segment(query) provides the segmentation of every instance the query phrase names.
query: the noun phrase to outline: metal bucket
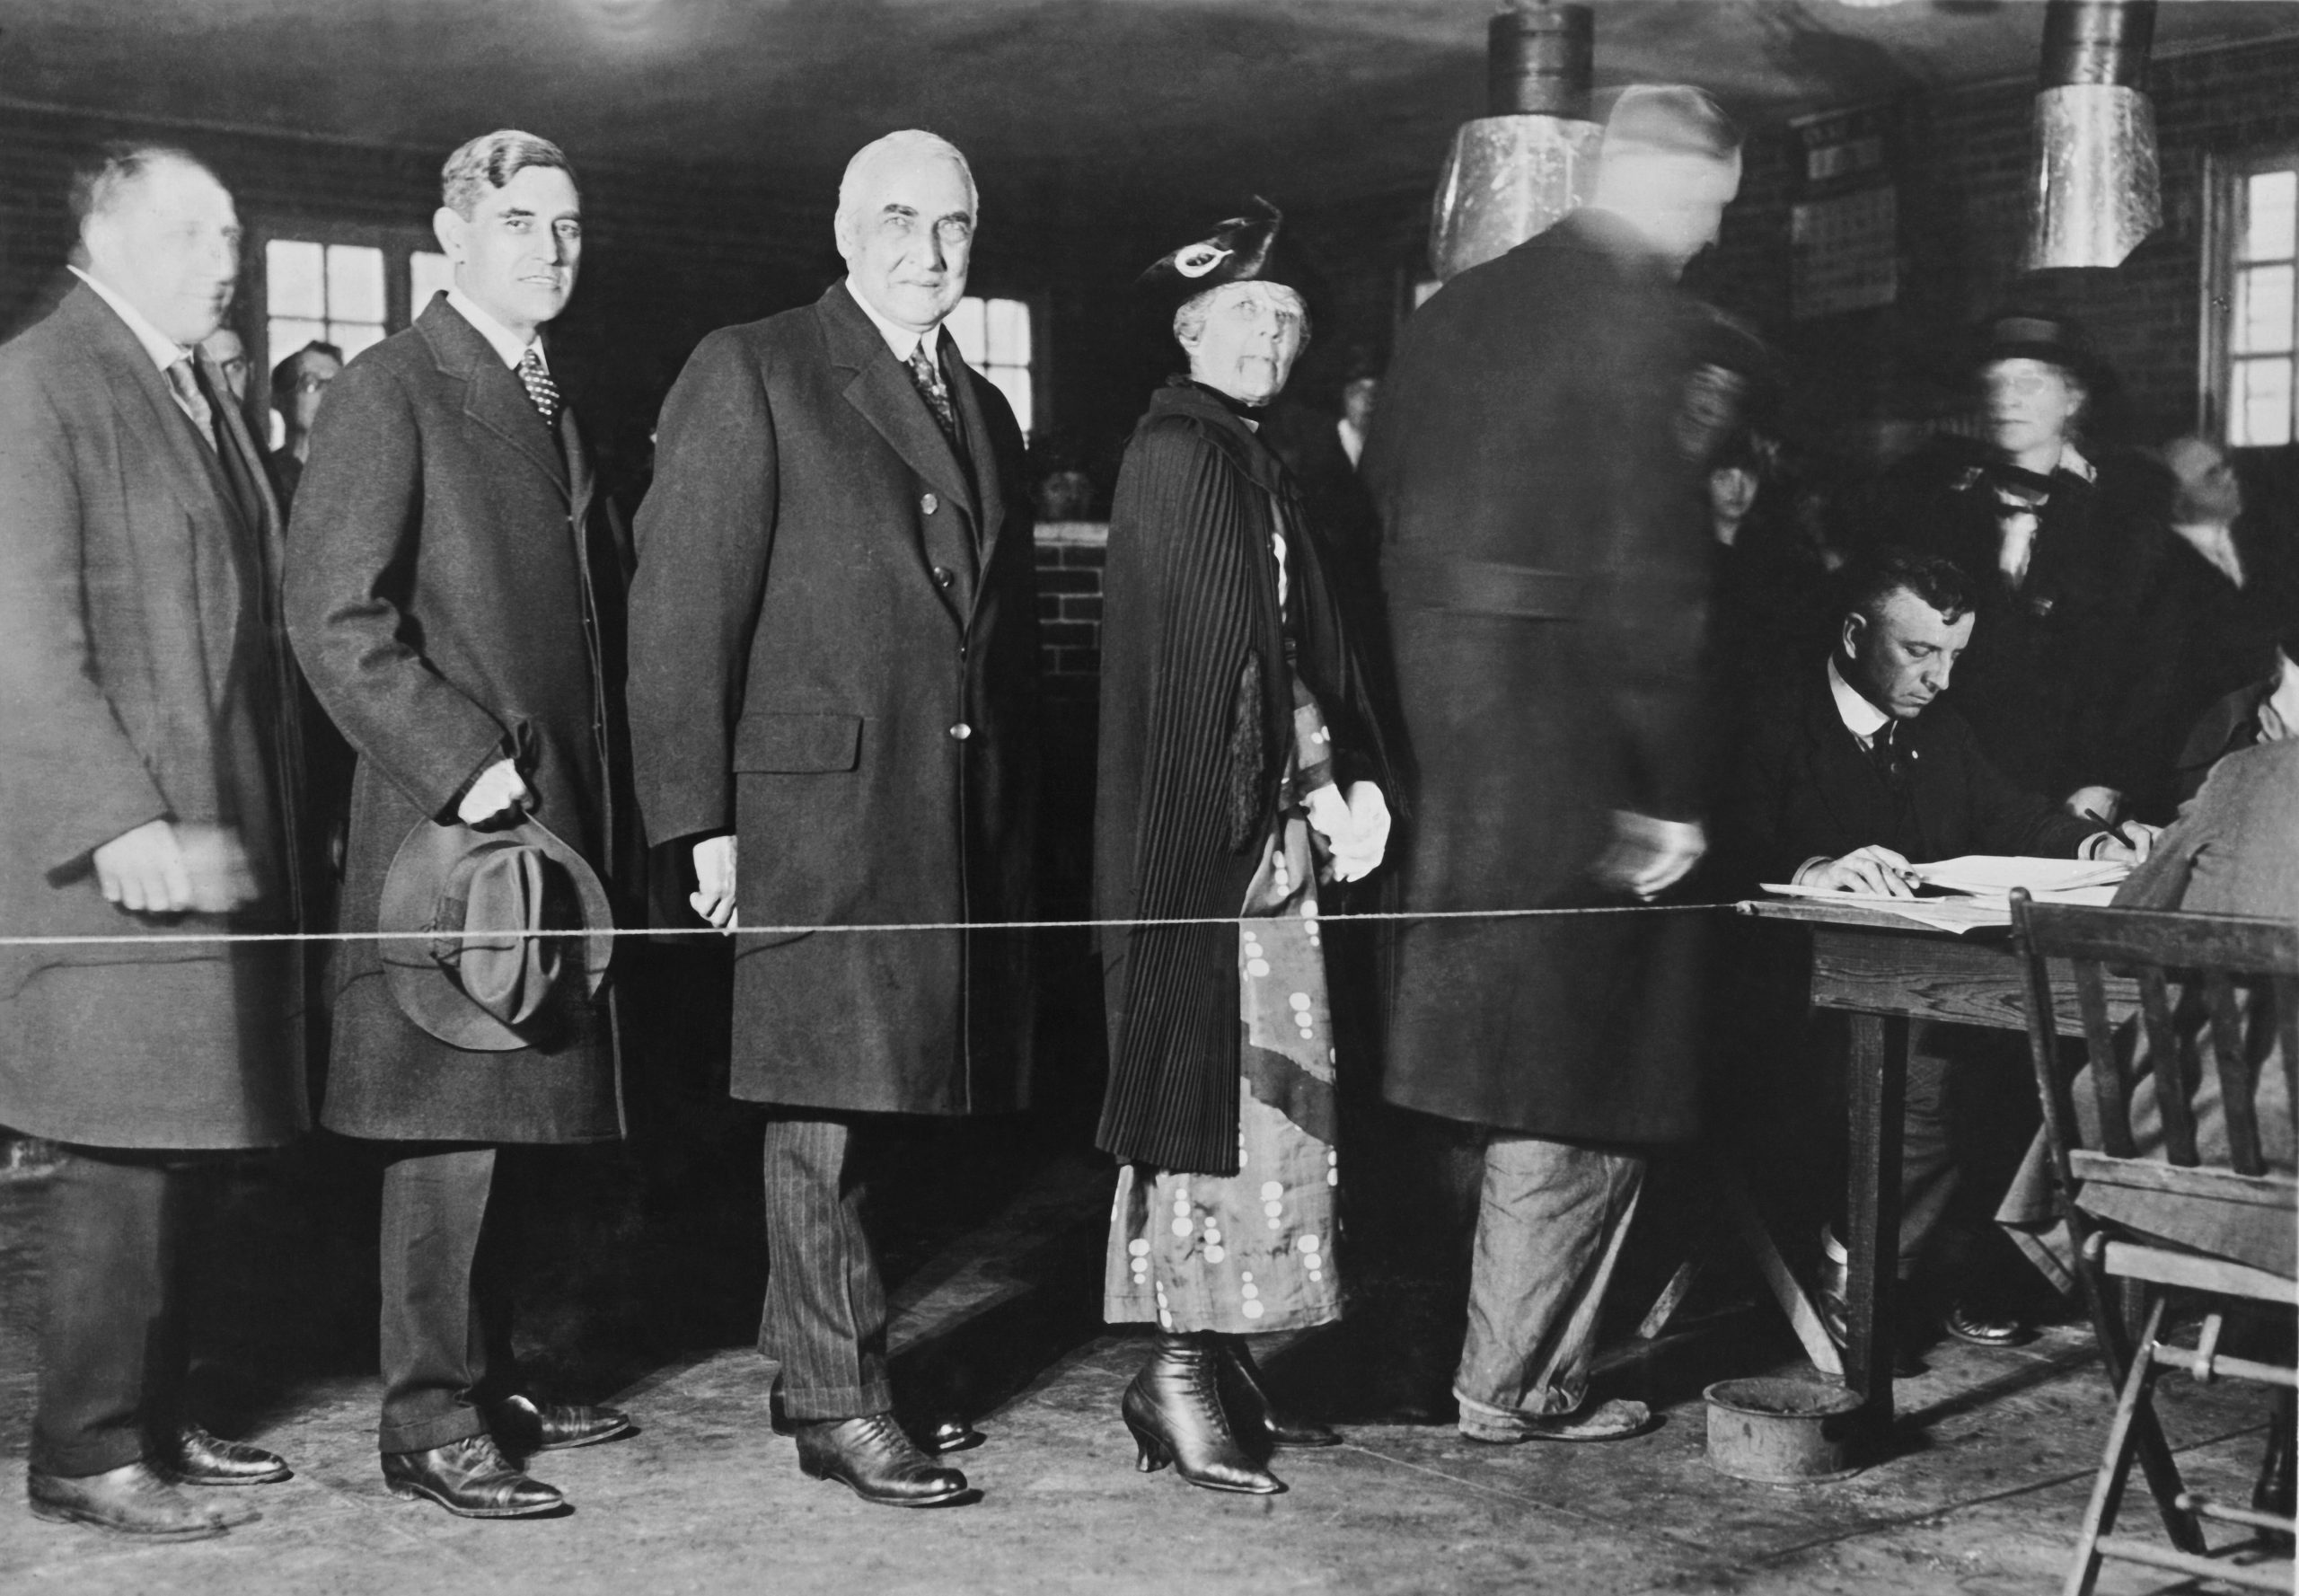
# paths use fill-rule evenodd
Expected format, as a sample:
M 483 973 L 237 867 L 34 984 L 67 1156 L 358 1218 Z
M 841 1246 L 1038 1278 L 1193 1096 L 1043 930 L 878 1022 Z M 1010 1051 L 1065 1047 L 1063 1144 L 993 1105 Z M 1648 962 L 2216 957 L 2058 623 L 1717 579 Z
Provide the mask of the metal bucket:
M 1748 1378 L 1716 1382 L 1703 1392 L 1708 1407 L 1707 1461 L 1719 1471 L 1741 1479 L 1774 1485 L 1801 1485 L 1844 1478 L 1860 1471 L 1846 1465 L 1846 1444 L 1855 1426 L 1860 1398 L 1840 1386 L 1795 1378 Z

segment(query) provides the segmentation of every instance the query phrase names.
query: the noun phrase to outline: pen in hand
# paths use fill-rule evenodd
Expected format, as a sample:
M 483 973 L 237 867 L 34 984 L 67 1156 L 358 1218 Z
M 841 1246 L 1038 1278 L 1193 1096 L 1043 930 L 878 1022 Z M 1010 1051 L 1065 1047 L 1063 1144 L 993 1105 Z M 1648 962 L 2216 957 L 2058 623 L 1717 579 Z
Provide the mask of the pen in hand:
M 2135 846 L 2132 840 L 2118 824 L 2112 824 L 2104 816 L 2089 808 L 2080 812 L 2079 817 L 2091 821 L 2101 828 L 2110 838 L 2119 846 L 2130 851 Z

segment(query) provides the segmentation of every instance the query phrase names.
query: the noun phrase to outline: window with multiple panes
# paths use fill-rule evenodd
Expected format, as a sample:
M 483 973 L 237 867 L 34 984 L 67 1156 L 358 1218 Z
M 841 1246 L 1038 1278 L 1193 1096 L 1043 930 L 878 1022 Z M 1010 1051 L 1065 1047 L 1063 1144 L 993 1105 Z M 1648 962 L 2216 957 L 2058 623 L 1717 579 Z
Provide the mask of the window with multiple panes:
M 968 364 L 990 379 L 1005 395 L 1026 437 L 1035 430 L 1034 344 L 1030 306 L 1025 300 L 964 297 L 945 322 Z
M 268 350 L 274 362 L 314 339 L 336 344 L 347 359 L 384 337 L 388 331 L 385 256 L 382 248 L 274 237 L 265 243 L 265 280 Z
M 2225 163 L 2217 192 L 2213 348 L 2207 368 L 2210 402 L 2223 423 L 2231 447 L 2268 447 L 2291 443 L 2295 436 L 2295 367 L 2299 366 L 2299 150 L 2246 158 Z

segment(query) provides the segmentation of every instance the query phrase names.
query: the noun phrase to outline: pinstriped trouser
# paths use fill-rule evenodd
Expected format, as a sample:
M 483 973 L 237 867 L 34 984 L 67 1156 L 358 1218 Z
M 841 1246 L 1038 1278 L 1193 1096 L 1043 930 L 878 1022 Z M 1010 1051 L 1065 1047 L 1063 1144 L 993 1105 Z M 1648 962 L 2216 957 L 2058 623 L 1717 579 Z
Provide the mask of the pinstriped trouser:
M 877 1257 L 862 1224 L 863 1186 L 850 1158 L 859 1126 L 849 1120 L 809 1117 L 803 1109 L 769 1118 L 764 1131 L 764 1215 L 770 1268 L 760 1337 L 761 1352 L 780 1362 L 784 1411 L 794 1420 L 835 1419 L 887 1411 L 894 1406 L 885 1354 L 887 1310 Z

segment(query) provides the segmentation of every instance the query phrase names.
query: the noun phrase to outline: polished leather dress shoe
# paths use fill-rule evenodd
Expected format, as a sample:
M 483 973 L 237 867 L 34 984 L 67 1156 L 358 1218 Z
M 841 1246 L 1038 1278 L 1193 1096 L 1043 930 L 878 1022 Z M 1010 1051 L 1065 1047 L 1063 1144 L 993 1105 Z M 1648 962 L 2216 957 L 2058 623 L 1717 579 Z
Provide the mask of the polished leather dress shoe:
M 480 1434 L 423 1451 L 383 1453 L 382 1469 L 391 1494 L 406 1500 L 428 1499 L 459 1516 L 485 1519 L 528 1517 L 564 1511 L 567 1500 L 558 1489 L 533 1478 L 506 1461 L 492 1435 Z
M 866 1503 L 904 1507 L 933 1507 L 973 1497 L 965 1476 L 957 1469 L 935 1465 L 917 1446 L 889 1413 L 833 1420 L 797 1422 L 795 1425 L 800 1470 L 809 1477 L 842 1482 Z
M 1122 1400 L 1121 1415 L 1138 1447 L 1138 1469 L 1151 1474 L 1172 1463 L 1186 1482 L 1208 1489 L 1262 1495 L 1283 1493 L 1285 1483 L 1262 1467 L 1241 1447 L 1218 1391 L 1222 1354 L 1211 1335 L 1164 1333 L 1157 1337 L 1151 1356 L 1128 1387 Z
M 200 1486 L 236 1486 L 275 1483 L 291 1478 L 292 1472 L 283 1457 L 249 1443 L 216 1437 L 196 1424 L 186 1424 L 181 1429 L 177 1454 L 166 1463 L 167 1474 L 178 1484 Z
M 920 1451 L 929 1455 L 938 1456 L 972 1450 L 985 1443 L 986 1437 L 963 1418 L 948 1417 L 929 1423 L 920 1427 L 914 1438 Z
M 636 1434 L 637 1428 L 621 1410 L 600 1405 L 540 1403 L 524 1395 L 515 1395 L 492 1406 L 489 1426 L 499 1441 L 518 1453 L 584 1447 Z
M 185 1491 L 141 1460 L 104 1473 L 84 1477 L 55 1476 L 35 1468 L 27 1472 L 27 1497 L 31 1514 L 43 1520 L 85 1524 L 121 1533 L 160 1539 L 186 1540 L 213 1538 L 261 1516 L 251 1509 L 221 1507 Z
M 987 1438 L 963 1417 L 943 1417 L 915 1427 L 904 1426 L 920 1451 L 932 1457 L 972 1450 L 985 1443 Z M 781 1380 L 778 1375 L 769 1389 L 770 1431 L 780 1437 L 796 1437 L 802 1423 L 791 1419 L 787 1411 Z
M 1333 1428 L 1282 1410 L 1270 1397 L 1261 1371 L 1243 1336 L 1225 1336 L 1220 1344 L 1220 1394 L 1225 1409 L 1241 1432 L 1262 1438 L 1272 1445 L 1301 1448 L 1330 1447 L 1341 1444 L 1343 1437 Z
M 1942 1321 L 1942 1329 L 1951 1337 L 1971 1345 L 1990 1347 L 2008 1347 L 2022 1345 L 2033 1337 L 2032 1328 L 2016 1314 L 1992 1310 L 1961 1299 L 1951 1304 Z

